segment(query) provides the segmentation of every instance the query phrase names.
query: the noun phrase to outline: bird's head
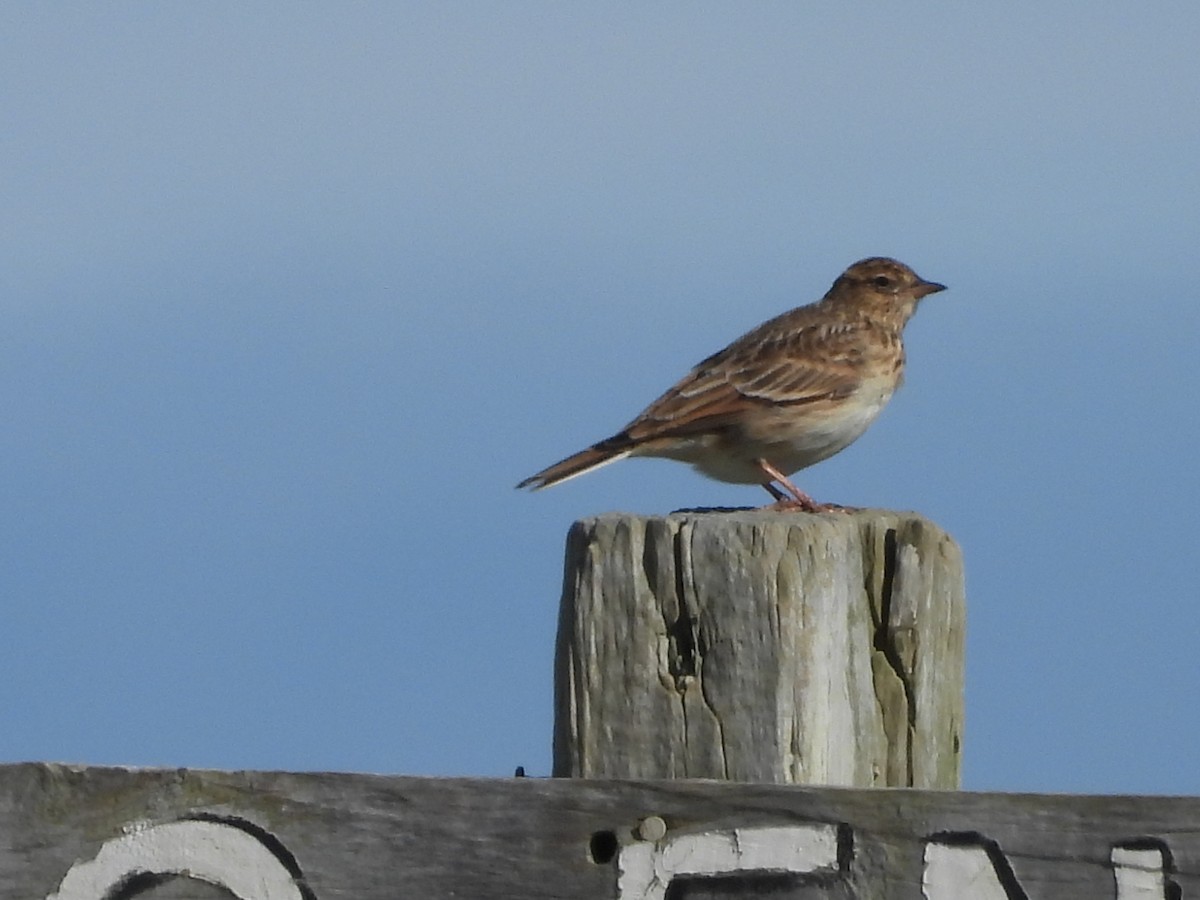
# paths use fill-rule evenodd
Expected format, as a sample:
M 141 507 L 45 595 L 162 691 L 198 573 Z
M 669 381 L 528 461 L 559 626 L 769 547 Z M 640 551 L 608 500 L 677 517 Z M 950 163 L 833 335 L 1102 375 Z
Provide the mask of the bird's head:
M 836 280 L 825 298 L 833 302 L 858 306 L 873 314 L 899 316 L 902 322 L 907 320 L 923 297 L 946 289 L 946 285 L 922 279 L 908 266 L 894 259 L 883 257 L 870 257 L 854 263 Z

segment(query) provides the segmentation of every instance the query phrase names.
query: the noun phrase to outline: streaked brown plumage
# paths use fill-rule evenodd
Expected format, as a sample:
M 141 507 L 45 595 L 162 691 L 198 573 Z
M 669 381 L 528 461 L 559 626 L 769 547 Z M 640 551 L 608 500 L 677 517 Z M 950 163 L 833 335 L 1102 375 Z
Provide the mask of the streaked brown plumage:
M 626 456 L 663 457 L 687 462 L 707 476 L 727 482 L 763 485 L 781 505 L 811 510 L 822 508 L 787 479 L 790 474 L 835 454 L 858 438 L 878 415 L 902 380 L 905 361 L 901 332 L 923 297 L 946 288 L 940 284 L 923 280 L 909 267 L 893 259 L 874 257 L 855 262 L 835 282 L 822 299 L 769 320 L 700 363 L 618 433 L 525 479 L 517 487 L 545 488 Z

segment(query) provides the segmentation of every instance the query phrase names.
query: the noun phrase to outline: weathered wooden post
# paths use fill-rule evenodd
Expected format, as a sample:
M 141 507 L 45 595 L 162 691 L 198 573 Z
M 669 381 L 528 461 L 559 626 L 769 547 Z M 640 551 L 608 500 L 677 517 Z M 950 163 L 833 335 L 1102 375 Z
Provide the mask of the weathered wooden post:
M 816 515 L 767 511 L 679 513 L 660 518 L 613 514 L 577 521 L 569 535 L 556 658 L 554 775 L 617 778 L 708 778 L 765 783 L 955 789 L 959 784 L 963 708 L 964 594 L 961 552 L 951 538 L 929 521 L 911 513 L 866 510 Z

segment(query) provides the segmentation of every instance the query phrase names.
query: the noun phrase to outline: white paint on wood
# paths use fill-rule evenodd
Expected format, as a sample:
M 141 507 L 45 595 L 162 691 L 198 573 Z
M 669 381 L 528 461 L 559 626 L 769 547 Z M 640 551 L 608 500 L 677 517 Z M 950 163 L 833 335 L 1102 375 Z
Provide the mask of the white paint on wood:
M 671 881 L 678 877 L 712 876 L 739 873 L 802 874 L 836 870 L 838 846 L 837 827 L 824 825 L 745 828 L 681 835 L 658 843 L 640 842 L 621 848 L 619 859 L 618 896 L 622 900 L 663 900 Z
M 952 845 L 930 840 L 926 845 L 924 859 L 923 889 L 926 900 L 1012 900 L 999 878 L 987 852 L 981 845 L 970 846 Z
M 288 869 L 260 841 L 246 831 L 224 823 L 207 821 L 180 821 L 167 824 L 131 826 L 123 836 L 106 841 L 93 859 L 74 864 L 63 879 L 57 892 L 49 895 L 46 900 L 101 900 L 126 879 L 136 874 L 156 874 L 185 876 L 221 887 L 243 900 L 304 900 Z
M 1111 855 L 1116 885 L 1116 893 L 1118 900 L 1166 900 L 1166 882 L 1164 872 L 1164 860 L 1162 851 L 1157 849 L 1134 849 L 1118 846 L 1113 848 Z

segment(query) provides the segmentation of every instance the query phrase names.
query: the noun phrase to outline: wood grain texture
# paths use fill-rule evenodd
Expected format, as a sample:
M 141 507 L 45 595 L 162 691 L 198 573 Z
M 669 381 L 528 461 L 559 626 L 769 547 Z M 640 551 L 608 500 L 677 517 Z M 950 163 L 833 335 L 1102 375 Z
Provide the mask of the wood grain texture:
M 569 532 L 556 657 L 554 772 L 557 776 L 631 778 L 709 778 L 769 783 L 956 788 L 959 783 L 963 707 L 964 591 L 961 553 L 951 538 L 929 521 L 912 513 L 865 510 L 816 515 L 762 511 L 679 513 L 661 518 L 614 514 L 578 521 Z
M 862 900 L 997 897 L 1075 900 L 1117 897 L 1117 852 L 1157 853 L 1162 865 L 1134 875 L 1160 878 L 1162 890 L 1123 894 L 1122 898 L 1200 896 L 1200 799 L 999 795 L 895 789 L 843 789 L 701 781 L 609 782 L 567 779 L 429 779 L 360 775 L 103 769 L 29 764 L 0 767 L 0 899 L 39 900 L 59 892 L 71 867 L 87 865 L 115 841 L 134 840 L 165 824 L 190 821 L 226 823 L 252 833 L 288 872 L 300 900 L 426 898 L 632 898 L 627 871 L 638 852 L 649 854 L 666 866 L 670 847 L 697 835 L 732 834 L 734 829 L 783 828 L 801 834 L 833 830 L 838 839 L 831 865 L 808 876 L 743 873 L 746 891 L 729 891 L 729 881 L 705 880 L 671 896 L 853 897 Z M 928 863 L 932 850 L 967 852 L 983 846 L 989 877 L 1000 885 L 1000 894 L 981 892 L 981 881 L 936 883 Z M 135 892 L 138 899 L 208 900 L 229 894 L 185 876 Z M 648 816 L 662 821 L 653 843 L 639 838 Z M 135 882 L 109 894 L 109 900 L 134 897 Z M 266 890 L 244 891 L 243 900 L 267 900 Z M 150 863 L 141 883 L 156 874 Z

